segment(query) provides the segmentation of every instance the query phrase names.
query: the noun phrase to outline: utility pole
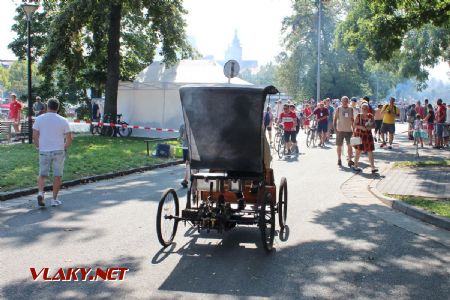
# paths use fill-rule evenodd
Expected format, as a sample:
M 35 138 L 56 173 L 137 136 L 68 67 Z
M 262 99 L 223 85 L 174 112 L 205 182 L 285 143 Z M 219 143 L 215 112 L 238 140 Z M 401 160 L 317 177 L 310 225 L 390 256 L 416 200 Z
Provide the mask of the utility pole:
M 322 1 L 318 0 L 318 21 L 317 40 L 317 77 L 316 82 L 317 88 L 316 97 L 317 104 L 320 100 L 320 47 L 321 27 L 321 19 Z

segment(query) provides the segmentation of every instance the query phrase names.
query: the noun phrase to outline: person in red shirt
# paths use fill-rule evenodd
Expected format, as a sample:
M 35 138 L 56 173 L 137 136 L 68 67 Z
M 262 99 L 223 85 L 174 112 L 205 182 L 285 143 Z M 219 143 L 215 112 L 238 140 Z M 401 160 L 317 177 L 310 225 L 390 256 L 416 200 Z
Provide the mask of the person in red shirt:
M 310 104 L 308 103 L 306 103 L 306 106 L 303 111 L 304 117 L 304 128 L 306 133 L 309 128 L 310 124 L 310 120 L 309 118 L 312 114 L 312 109 L 311 111 Z
M 20 132 L 19 131 L 19 124 L 20 120 L 21 110 L 23 106 L 20 102 L 17 101 L 15 93 L 10 95 L 11 100 L 10 105 L 9 117 L 12 121 L 13 119 L 13 126 L 16 133 Z
M 319 147 L 323 147 L 325 146 L 324 141 L 325 143 L 326 136 L 328 129 L 328 119 L 329 113 L 328 109 L 324 107 L 324 103 L 322 100 L 319 104 L 319 107 L 315 109 L 313 113 L 316 117 L 317 123 L 317 131 L 319 134 L 321 143 L 320 141 Z
M 443 133 L 446 120 L 446 109 L 444 105 L 442 99 L 438 99 L 437 102 L 437 106 L 435 118 L 436 126 L 436 145 L 437 146 L 433 147 L 438 149 L 443 148 Z
M 287 154 L 290 155 L 295 148 L 296 143 L 296 133 L 297 117 L 295 113 L 295 112 L 290 111 L 289 106 L 290 105 L 286 103 L 283 107 L 283 112 L 280 113 L 278 121 L 283 125 L 284 133 L 285 149 L 287 149 Z

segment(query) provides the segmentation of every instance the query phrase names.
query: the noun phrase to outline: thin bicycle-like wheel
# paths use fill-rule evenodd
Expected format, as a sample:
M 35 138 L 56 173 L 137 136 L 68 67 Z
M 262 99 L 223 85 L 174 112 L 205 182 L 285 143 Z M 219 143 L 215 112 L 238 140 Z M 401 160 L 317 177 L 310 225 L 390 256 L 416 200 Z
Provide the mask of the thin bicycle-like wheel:
M 277 150 L 278 156 L 280 159 L 283 158 L 285 150 L 285 144 L 283 140 L 280 140 L 278 146 Z
M 316 142 L 317 138 L 318 134 L 317 136 L 315 129 L 312 133 L 312 145 L 315 146 L 316 146 Z
M 260 209 L 259 222 L 259 226 L 260 228 L 263 247 L 267 253 L 271 252 L 273 249 L 273 244 L 275 232 L 275 208 L 271 200 L 272 196 L 270 192 L 266 192 L 264 196 L 263 202 Z
M 306 146 L 309 148 L 311 144 L 311 135 L 312 131 L 310 130 L 308 130 L 306 140 Z
M 179 201 L 176 193 L 174 189 L 167 189 L 162 195 L 161 199 L 158 206 L 157 216 L 156 223 L 158 240 L 163 247 L 169 246 L 172 242 L 177 230 L 178 222 L 174 217 L 178 217 L 179 213 Z
M 119 135 L 122 137 L 128 137 L 130 136 L 132 132 L 132 128 L 129 128 L 119 127 L 118 130 Z M 125 122 L 121 122 L 120 125 L 127 125 L 129 124 Z
M 285 177 L 282 177 L 281 180 L 279 188 L 278 203 L 278 208 L 277 206 L 278 213 L 279 225 L 282 230 L 286 225 L 287 213 L 287 205 L 288 201 L 287 190 L 287 181 Z

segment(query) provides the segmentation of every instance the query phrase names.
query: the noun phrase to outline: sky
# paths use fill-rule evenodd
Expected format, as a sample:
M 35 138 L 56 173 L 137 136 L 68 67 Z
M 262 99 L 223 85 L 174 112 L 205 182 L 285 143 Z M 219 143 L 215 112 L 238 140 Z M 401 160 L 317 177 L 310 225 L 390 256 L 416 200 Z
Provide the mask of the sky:
M 234 31 L 237 30 L 243 50 L 243 59 L 258 60 L 260 65 L 271 61 L 281 51 L 280 40 L 281 23 L 284 17 L 291 14 L 291 0 L 184 0 L 184 6 L 188 12 L 185 18 L 187 23 L 186 34 L 195 38 L 197 48 L 202 55 L 212 55 L 219 60 L 224 59 L 224 54 L 234 36 Z M 15 11 L 16 4 L 21 2 L 17 0 L 0 0 L 0 59 L 15 59 L 14 55 L 7 47 L 14 37 L 11 28 Z
M 233 38 L 236 29 L 243 51 L 242 55 L 244 60 L 257 60 L 260 66 L 274 60 L 275 56 L 281 51 L 281 27 L 283 18 L 292 14 L 291 0 L 184 0 L 184 6 L 188 12 L 185 18 L 187 23 L 186 31 L 188 36 L 194 37 L 197 48 L 202 55 L 213 55 L 216 60 L 224 60 L 224 54 Z M 18 0 L 0 0 L 0 59 L 15 59 L 14 54 L 6 47 L 15 36 L 11 31 L 16 4 L 22 2 Z M 432 76 L 450 82 L 446 72 L 450 71 L 448 64 L 442 63 L 430 72 Z

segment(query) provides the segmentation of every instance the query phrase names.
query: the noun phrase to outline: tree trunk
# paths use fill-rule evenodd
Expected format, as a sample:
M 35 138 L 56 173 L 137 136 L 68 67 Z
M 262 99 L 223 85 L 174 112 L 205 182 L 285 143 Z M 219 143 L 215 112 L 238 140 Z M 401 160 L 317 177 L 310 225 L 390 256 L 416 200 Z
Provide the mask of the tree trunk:
M 108 33 L 107 75 L 105 97 L 105 115 L 109 114 L 111 118 L 111 122 L 115 122 L 117 113 L 117 99 L 118 89 L 120 58 L 120 29 L 122 6 L 122 1 L 118 0 L 110 2 L 109 28 Z

